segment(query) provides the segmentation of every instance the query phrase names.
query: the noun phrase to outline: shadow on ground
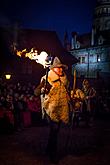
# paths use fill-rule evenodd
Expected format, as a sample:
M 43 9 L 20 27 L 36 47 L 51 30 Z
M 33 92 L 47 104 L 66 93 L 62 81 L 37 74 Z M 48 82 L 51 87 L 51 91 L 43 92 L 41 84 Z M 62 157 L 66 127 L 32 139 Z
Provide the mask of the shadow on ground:
M 93 165 L 108 165 L 110 161 L 110 155 L 109 157 L 110 149 L 110 121 L 108 120 L 96 120 L 98 121 L 94 121 L 93 126 L 89 128 L 85 128 L 81 125 L 79 128 L 75 128 L 71 129 L 67 127 L 63 126 L 62 127 L 59 134 L 58 149 L 58 154 L 60 159 L 58 164 L 61 165 Z M 51 164 L 48 157 L 45 152 L 49 132 L 49 128 L 50 127 L 42 125 L 44 126 L 38 126 L 26 128 L 20 132 L 16 132 L 8 134 L 3 134 L 3 132 L 0 136 L 0 165 L 49 165 Z

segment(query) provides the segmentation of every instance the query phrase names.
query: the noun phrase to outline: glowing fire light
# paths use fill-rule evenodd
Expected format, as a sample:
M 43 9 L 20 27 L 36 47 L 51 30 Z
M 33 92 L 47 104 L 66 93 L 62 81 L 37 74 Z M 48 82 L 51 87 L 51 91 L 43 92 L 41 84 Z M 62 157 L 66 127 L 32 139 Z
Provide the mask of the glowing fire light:
M 17 51 L 17 55 L 21 57 L 24 56 L 22 57 L 27 57 L 32 60 L 34 60 L 38 63 L 39 63 L 44 66 L 44 68 L 49 66 L 51 63 L 52 59 L 51 57 L 48 61 L 48 54 L 44 51 L 42 51 L 38 56 L 38 54 L 37 50 L 35 50 L 32 48 L 30 52 L 27 53 L 26 49 L 25 49 L 21 51 Z
M 44 67 L 45 69 L 46 65 L 46 59 L 48 56 L 49 55 L 45 52 L 43 51 L 40 53 L 41 54 L 36 56 L 37 58 L 36 62 L 42 64 Z

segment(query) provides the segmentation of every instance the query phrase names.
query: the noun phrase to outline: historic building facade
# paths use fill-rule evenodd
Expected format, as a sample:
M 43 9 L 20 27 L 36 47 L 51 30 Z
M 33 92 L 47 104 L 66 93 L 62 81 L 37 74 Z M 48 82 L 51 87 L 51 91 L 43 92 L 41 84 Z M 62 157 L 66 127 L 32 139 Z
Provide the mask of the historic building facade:
M 77 76 L 79 77 L 83 76 L 89 78 L 96 78 L 97 76 L 106 77 L 110 77 L 110 0 L 97 0 L 96 6 L 94 10 L 93 19 L 93 26 L 91 32 L 86 34 L 80 35 L 79 36 L 76 32 L 72 32 L 72 38 L 71 43 L 69 48 L 69 44 L 67 42 L 67 48 L 70 53 L 78 59 L 79 59 L 79 62 L 75 65 L 73 65 L 73 69 L 76 68 L 77 72 Z

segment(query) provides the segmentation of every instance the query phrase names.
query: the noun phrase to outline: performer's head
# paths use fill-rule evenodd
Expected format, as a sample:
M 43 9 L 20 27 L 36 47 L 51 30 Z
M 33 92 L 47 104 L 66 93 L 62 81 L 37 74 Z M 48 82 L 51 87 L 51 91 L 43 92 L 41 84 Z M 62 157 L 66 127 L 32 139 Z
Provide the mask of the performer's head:
M 52 69 L 57 75 L 62 76 L 63 74 L 63 68 L 61 67 L 56 68 L 58 67 Z
M 67 70 L 68 68 L 68 66 L 61 63 L 61 62 L 58 57 L 55 57 L 53 63 L 50 67 L 50 69 L 54 71 L 57 75 L 62 76 L 64 72 L 64 70 Z

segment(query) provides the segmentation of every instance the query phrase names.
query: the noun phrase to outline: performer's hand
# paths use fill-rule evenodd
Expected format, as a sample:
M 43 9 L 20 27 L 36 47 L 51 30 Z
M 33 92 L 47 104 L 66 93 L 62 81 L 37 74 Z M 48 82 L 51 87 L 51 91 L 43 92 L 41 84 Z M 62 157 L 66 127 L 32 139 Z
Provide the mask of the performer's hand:
M 52 86 L 47 82 L 46 86 L 44 87 L 45 89 L 45 93 L 48 94 Z
M 89 98 L 89 96 L 86 96 L 87 101 Z
M 74 97 L 74 91 L 72 90 L 71 89 L 70 93 L 72 100 Z
M 41 83 L 40 81 L 40 85 L 39 85 L 41 88 L 45 86 L 45 79 L 43 79 Z

